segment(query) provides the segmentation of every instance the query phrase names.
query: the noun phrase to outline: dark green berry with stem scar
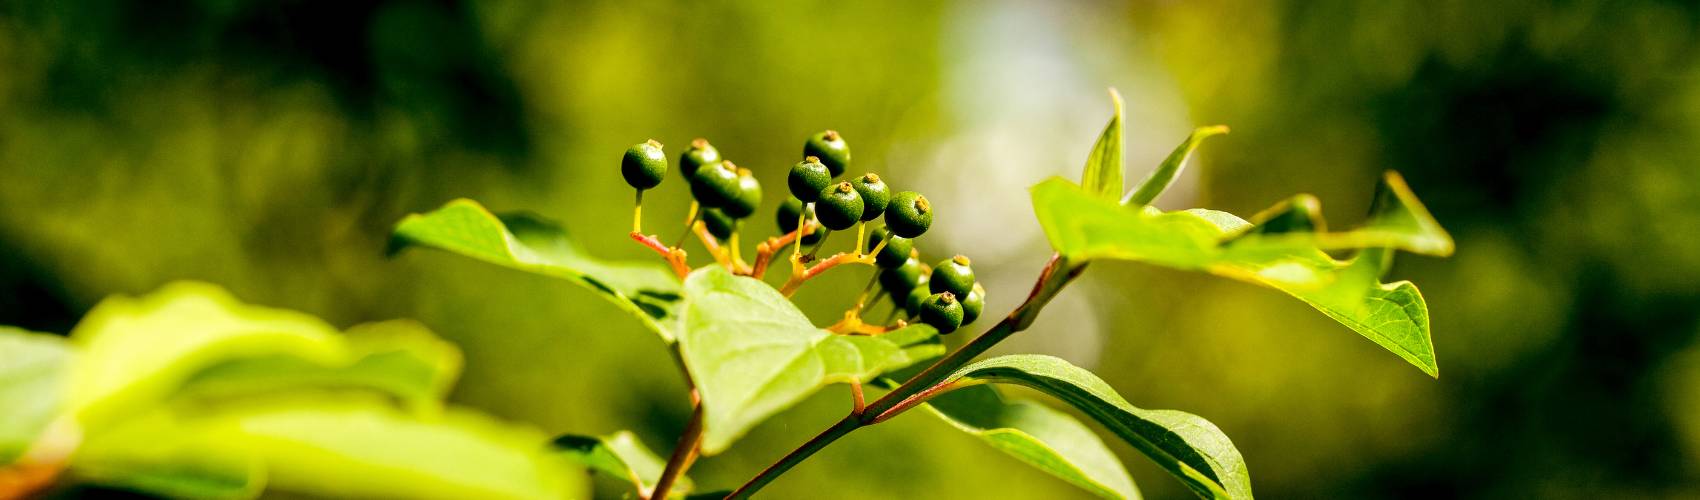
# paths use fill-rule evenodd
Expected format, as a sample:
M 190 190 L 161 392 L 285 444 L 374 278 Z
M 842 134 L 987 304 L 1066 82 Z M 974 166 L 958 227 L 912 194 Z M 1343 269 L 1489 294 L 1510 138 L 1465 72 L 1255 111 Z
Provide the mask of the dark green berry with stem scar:
M 804 157 L 812 156 L 817 157 L 829 170 L 831 176 L 835 178 L 844 174 L 850 164 L 851 155 L 847 144 L 841 135 L 833 130 L 826 130 L 812 136 L 806 140 L 803 150 Z
M 706 165 L 698 169 L 691 183 L 691 191 L 696 200 L 705 207 L 714 208 L 726 207 L 734 203 L 738 197 L 740 189 L 739 175 L 736 166 L 729 162 L 723 161 L 712 165 Z
M 667 169 L 667 160 L 660 143 L 652 139 L 644 143 L 634 145 L 625 152 L 621 166 L 621 173 L 627 183 L 634 188 L 641 191 L 653 188 L 660 184 Z
M 808 156 L 803 161 L 796 164 L 792 167 L 788 175 L 787 181 L 789 189 L 792 195 L 805 202 L 814 202 L 819 196 L 821 192 L 831 185 L 833 176 L 825 165 L 821 163 L 818 157 Z
M 886 226 L 892 234 L 909 238 L 914 238 L 926 233 L 933 220 L 933 212 L 927 199 L 918 193 L 911 191 L 902 191 L 893 196 L 885 212 L 885 218 Z
M 933 293 L 950 292 L 959 297 L 966 297 L 975 285 L 975 277 L 970 265 L 970 261 L 966 256 L 959 255 L 940 262 L 931 272 L 930 289 Z
M 788 234 L 798 229 L 799 214 L 808 211 L 808 220 L 814 220 L 814 213 L 812 208 L 806 208 L 802 201 L 795 198 L 789 198 L 781 204 L 776 214 L 777 224 L 783 234 Z M 812 245 L 819 241 L 824 235 L 826 231 L 825 227 L 816 223 L 813 232 L 804 235 L 800 238 L 803 245 Z
M 985 295 L 985 291 L 983 287 L 980 283 L 976 282 L 969 294 L 963 297 L 960 301 L 963 308 L 963 314 L 962 325 L 972 324 L 983 312 L 985 304 L 984 299 Z
M 850 182 L 841 182 L 824 190 L 815 204 L 817 218 L 828 230 L 843 230 L 851 227 L 858 222 L 864 208 L 863 201 Z
M 864 210 L 860 220 L 865 222 L 877 219 L 886 210 L 891 198 L 891 193 L 887 186 L 879 176 L 873 173 L 868 173 L 860 177 L 849 181 L 863 199 Z
M 921 301 L 919 316 L 922 322 L 936 328 L 940 334 L 948 334 L 958 329 L 964 322 L 964 311 L 962 305 L 952 292 L 943 292 L 934 294 Z
M 883 242 L 885 244 L 875 256 L 876 264 L 882 268 L 889 268 L 901 265 L 910 257 L 915 245 L 912 239 L 899 236 L 891 235 L 886 228 L 881 227 L 872 231 L 869 243 L 871 247 L 878 247 Z
M 737 169 L 737 193 L 723 208 L 726 214 L 736 219 L 746 218 L 753 214 L 759 206 L 762 195 L 760 184 L 753 176 L 752 172 L 748 169 Z
M 923 266 L 918 259 L 910 258 L 900 265 L 880 270 L 878 277 L 880 284 L 894 297 L 901 297 L 923 284 L 926 277 Z
M 738 225 L 739 221 L 730 216 L 720 209 L 708 208 L 701 211 L 701 218 L 708 232 L 716 238 L 723 241 L 729 239 L 736 229 Z
M 718 151 L 706 139 L 698 138 L 691 141 L 689 146 L 681 155 L 679 162 L 681 173 L 687 180 L 691 180 L 696 172 L 700 167 L 719 163 L 722 159 Z

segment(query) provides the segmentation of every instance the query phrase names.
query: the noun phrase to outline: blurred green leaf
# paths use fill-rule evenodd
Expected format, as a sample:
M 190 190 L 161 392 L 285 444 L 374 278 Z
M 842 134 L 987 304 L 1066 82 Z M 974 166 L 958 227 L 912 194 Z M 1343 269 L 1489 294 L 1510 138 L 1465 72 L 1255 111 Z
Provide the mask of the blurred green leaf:
M 1109 92 L 1113 105 L 1114 114 L 1099 136 L 1089 156 L 1082 177 L 1082 188 L 1086 192 L 1112 200 L 1121 193 L 1124 185 L 1123 175 L 1123 100 L 1118 92 L 1112 88 Z
M 1180 269 L 1204 271 L 1281 290 L 1303 301 L 1430 374 L 1437 376 L 1426 305 L 1416 287 L 1409 282 L 1379 283 L 1390 256 L 1385 247 L 1433 255 L 1449 255 L 1454 244 L 1395 173 L 1388 172 L 1365 227 L 1345 232 L 1294 232 L 1262 233 L 1253 231 L 1254 225 L 1224 212 L 1201 210 L 1162 212 L 1148 206 L 1122 206 L 1102 200 L 1061 179 L 1048 180 L 1032 188 L 1035 211 L 1054 249 L 1073 259 L 1116 259 L 1140 261 Z M 1336 261 L 1325 250 L 1366 249 L 1351 261 Z
M 632 314 L 671 344 L 675 334 L 669 330 L 679 299 L 680 284 L 664 266 L 650 263 L 605 261 L 587 255 L 577 246 L 561 226 L 531 214 L 506 214 L 497 216 L 473 200 L 457 199 L 432 212 L 405 216 L 395 227 L 390 246 L 392 254 L 413 246 L 436 248 L 513 269 L 567 280 L 590 288 Z
M 1144 410 L 1131 405 L 1096 375 L 1058 358 L 1039 355 L 1014 355 L 992 358 L 971 364 L 957 371 L 946 382 L 985 382 L 1019 384 L 1049 394 L 1078 409 L 1100 423 L 1182 481 L 1202 498 L 1252 498 L 1249 476 L 1243 459 L 1228 437 L 1213 424 L 1198 416 L 1174 410 Z
M 211 366 L 196 373 L 176 392 L 175 397 L 225 398 L 309 388 L 362 388 L 389 394 L 422 410 L 437 407 L 452 387 L 461 365 L 461 353 L 455 346 L 434 336 L 422 325 L 409 319 L 355 325 L 346 332 L 347 354 L 337 363 L 316 363 L 296 357 L 275 355 L 240 359 Z
M 1070 415 L 1031 401 L 1007 399 L 991 386 L 973 386 L 955 390 L 931 399 L 926 405 L 932 414 L 1021 461 L 1104 498 L 1137 499 L 1140 495 L 1122 463 L 1090 429 Z
M 101 301 L 77 326 L 70 337 L 82 353 L 73 371 L 70 408 L 85 426 L 95 426 L 164 400 L 199 371 L 232 360 L 285 356 L 317 364 L 334 365 L 346 355 L 336 329 L 316 318 L 302 313 L 242 304 L 218 287 L 201 283 L 182 282 L 171 284 L 148 296 L 137 298 L 118 296 Z
M 1139 186 L 1124 199 L 1123 204 L 1136 205 L 1148 205 L 1172 183 L 1184 166 L 1186 161 L 1205 139 L 1212 136 L 1229 133 L 1228 127 L 1221 125 L 1196 128 L 1183 143 L 1178 146 Z
M 71 339 L 83 352 L 73 372 L 71 408 L 84 426 L 96 427 L 175 396 L 222 397 L 250 396 L 256 393 L 314 387 L 360 388 L 381 391 L 419 407 L 436 407 L 458 373 L 460 358 L 457 348 L 435 338 L 422 326 L 410 321 L 393 321 L 357 326 L 346 336 L 316 318 L 296 312 L 242 304 L 215 285 L 185 282 L 172 284 L 142 298 L 116 297 L 103 301 L 76 327 Z
M 140 414 L 117 425 L 90 434 L 72 466 L 80 478 L 93 482 L 177 498 L 252 498 L 263 488 L 339 498 L 476 498 L 553 499 L 583 495 L 582 472 L 538 445 L 546 438 L 532 430 L 496 422 L 480 415 L 454 410 L 438 415 L 414 415 L 393 408 L 381 400 L 306 393 L 294 397 L 212 405 L 175 405 Z
M 716 265 L 695 270 L 685 281 L 685 301 L 681 309 L 679 348 L 685 363 L 696 384 L 704 411 L 703 453 L 718 454 L 760 421 L 792 405 L 829 383 L 873 380 L 873 376 L 942 354 L 942 346 L 930 341 L 937 334 L 931 327 L 913 326 L 879 336 L 840 336 L 816 327 L 786 297 L 762 281 L 734 275 Z
M 0 420 L 0 467 L 18 459 L 43 433 L 58 414 L 64 399 L 65 388 L 74 356 L 72 349 L 63 337 L 36 333 L 10 327 L 0 327 L 0 412 L 5 415 Z
M 665 460 L 652 452 L 631 431 L 619 431 L 609 436 L 601 437 L 574 435 L 559 436 L 553 442 L 553 446 L 563 455 L 593 470 L 632 483 L 641 496 L 647 496 L 659 479 L 666 465 Z M 687 494 L 693 487 L 688 477 L 681 476 L 672 490 L 672 494 Z

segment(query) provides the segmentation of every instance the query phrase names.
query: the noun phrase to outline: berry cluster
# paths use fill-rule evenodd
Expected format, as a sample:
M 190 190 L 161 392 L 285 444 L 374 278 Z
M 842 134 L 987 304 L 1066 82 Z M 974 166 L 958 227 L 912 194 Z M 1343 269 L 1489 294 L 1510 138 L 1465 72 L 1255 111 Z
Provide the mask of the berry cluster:
M 934 212 L 925 196 L 913 191 L 894 192 L 877 173 L 870 173 L 839 181 L 851 164 L 849 145 L 837 131 L 828 130 L 809 137 L 803 145 L 802 160 L 790 167 L 787 177 L 788 196 L 775 213 L 782 235 L 758 245 L 759 256 L 754 266 L 745 265 L 738 256 L 738 230 L 742 221 L 755 214 L 762 200 L 762 188 L 749 169 L 737 167 L 704 139 L 695 139 L 679 158 L 680 173 L 689 185 L 694 200 L 686 230 L 695 230 L 719 263 L 738 273 L 760 278 L 773 252 L 793 243 L 791 279 L 782 289 L 787 295 L 808 278 L 840 263 L 863 263 L 879 267 L 875 280 L 892 299 L 896 310 L 948 334 L 975 320 L 983 310 L 985 289 L 975 281 L 969 258 L 959 255 L 929 267 L 921 263 L 914 241 L 931 227 Z M 652 236 L 643 235 L 641 229 L 642 193 L 661 184 L 669 165 L 661 144 L 652 140 L 629 147 L 622 160 L 622 176 L 637 192 L 633 237 L 661 253 L 681 275 L 689 270 L 679 245 L 663 246 Z M 841 253 L 805 269 L 831 232 L 846 230 L 853 226 L 859 227 L 854 253 Z M 835 330 L 856 333 L 881 333 L 886 327 L 864 327 L 859 316 L 867 297 L 866 291 Z M 883 219 L 884 224 L 869 233 L 867 223 Z M 801 254 L 804 245 L 815 246 L 808 255 Z

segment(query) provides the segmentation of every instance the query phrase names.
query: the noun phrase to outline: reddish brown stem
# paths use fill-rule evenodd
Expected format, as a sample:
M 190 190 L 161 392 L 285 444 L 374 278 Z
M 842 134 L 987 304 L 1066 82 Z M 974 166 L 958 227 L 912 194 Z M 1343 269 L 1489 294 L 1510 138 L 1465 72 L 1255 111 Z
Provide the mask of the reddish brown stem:
M 682 249 L 668 247 L 664 244 L 654 235 L 645 235 L 634 231 L 630 236 L 639 243 L 659 253 L 668 263 L 678 277 L 682 280 L 689 276 L 690 270 L 685 258 L 686 254 Z

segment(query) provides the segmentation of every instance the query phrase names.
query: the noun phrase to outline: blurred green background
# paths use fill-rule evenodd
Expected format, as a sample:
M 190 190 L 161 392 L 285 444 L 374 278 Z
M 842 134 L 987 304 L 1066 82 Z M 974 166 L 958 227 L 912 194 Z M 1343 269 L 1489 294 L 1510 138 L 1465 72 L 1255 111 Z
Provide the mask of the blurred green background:
M 415 316 L 464 348 L 469 362 L 455 400 L 553 432 L 637 431 L 652 448 L 667 450 L 689 411 L 682 384 L 656 338 L 587 290 L 435 252 L 383 257 L 388 227 L 401 216 L 465 195 L 502 210 L 529 209 L 563 221 L 598 256 L 650 258 L 626 237 L 631 198 L 615 167 L 626 146 L 655 137 L 673 152 L 702 135 L 768 185 L 770 211 L 806 134 L 833 127 L 849 138 L 858 166 L 932 198 L 941 215 L 922 247 L 930 258 L 969 253 L 998 314 L 1017 303 L 1049 253 L 1026 202 L 1025 188 L 1050 175 L 1075 176 L 1108 112 L 1107 86 L 1128 97 L 1128 176 L 1137 180 L 1195 125 L 1230 124 L 1233 134 L 1210 141 L 1160 207 L 1213 207 L 1246 215 L 1297 192 L 1317 193 L 1336 227 L 1360 221 L 1380 171 L 1398 169 L 1459 242 L 1453 259 L 1402 258 L 1391 276 L 1417 281 L 1429 303 L 1442 375 L 1437 381 L 1278 291 L 1123 262 L 1099 265 L 1002 351 L 1052 353 L 1096 370 L 1138 406 L 1193 411 L 1221 425 L 1244 453 L 1261 497 L 1680 497 L 1700 495 L 1700 69 L 1700 5 L 1671 1 L 1473 1 L 713 2 L 191 1 L 159 5 L 98 0 L 0 2 L 0 323 L 65 333 L 103 295 L 145 292 L 174 279 L 200 279 L 228 286 L 246 301 L 307 310 L 338 323 Z M 918 414 L 850 436 L 770 487 L 771 498 L 1073 498 L 1081 493 Z M 692 472 L 698 484 L 730 488 L 844 413 L 848 392 L 836 387 L 761 426 L 727 454 L 702 461 Z M 842 273 L 798 295 L 806 310 L 826 323 L 869 271 Z M 671 232 L 689 199 L 675 176 L 647 198 L 649 225 Z M 1176 499 L 1187 492 L 1126 446 L 1115 445 L 1148 497 Z M 771 216 L 760 216 L 749 234 L 773 232 Z

